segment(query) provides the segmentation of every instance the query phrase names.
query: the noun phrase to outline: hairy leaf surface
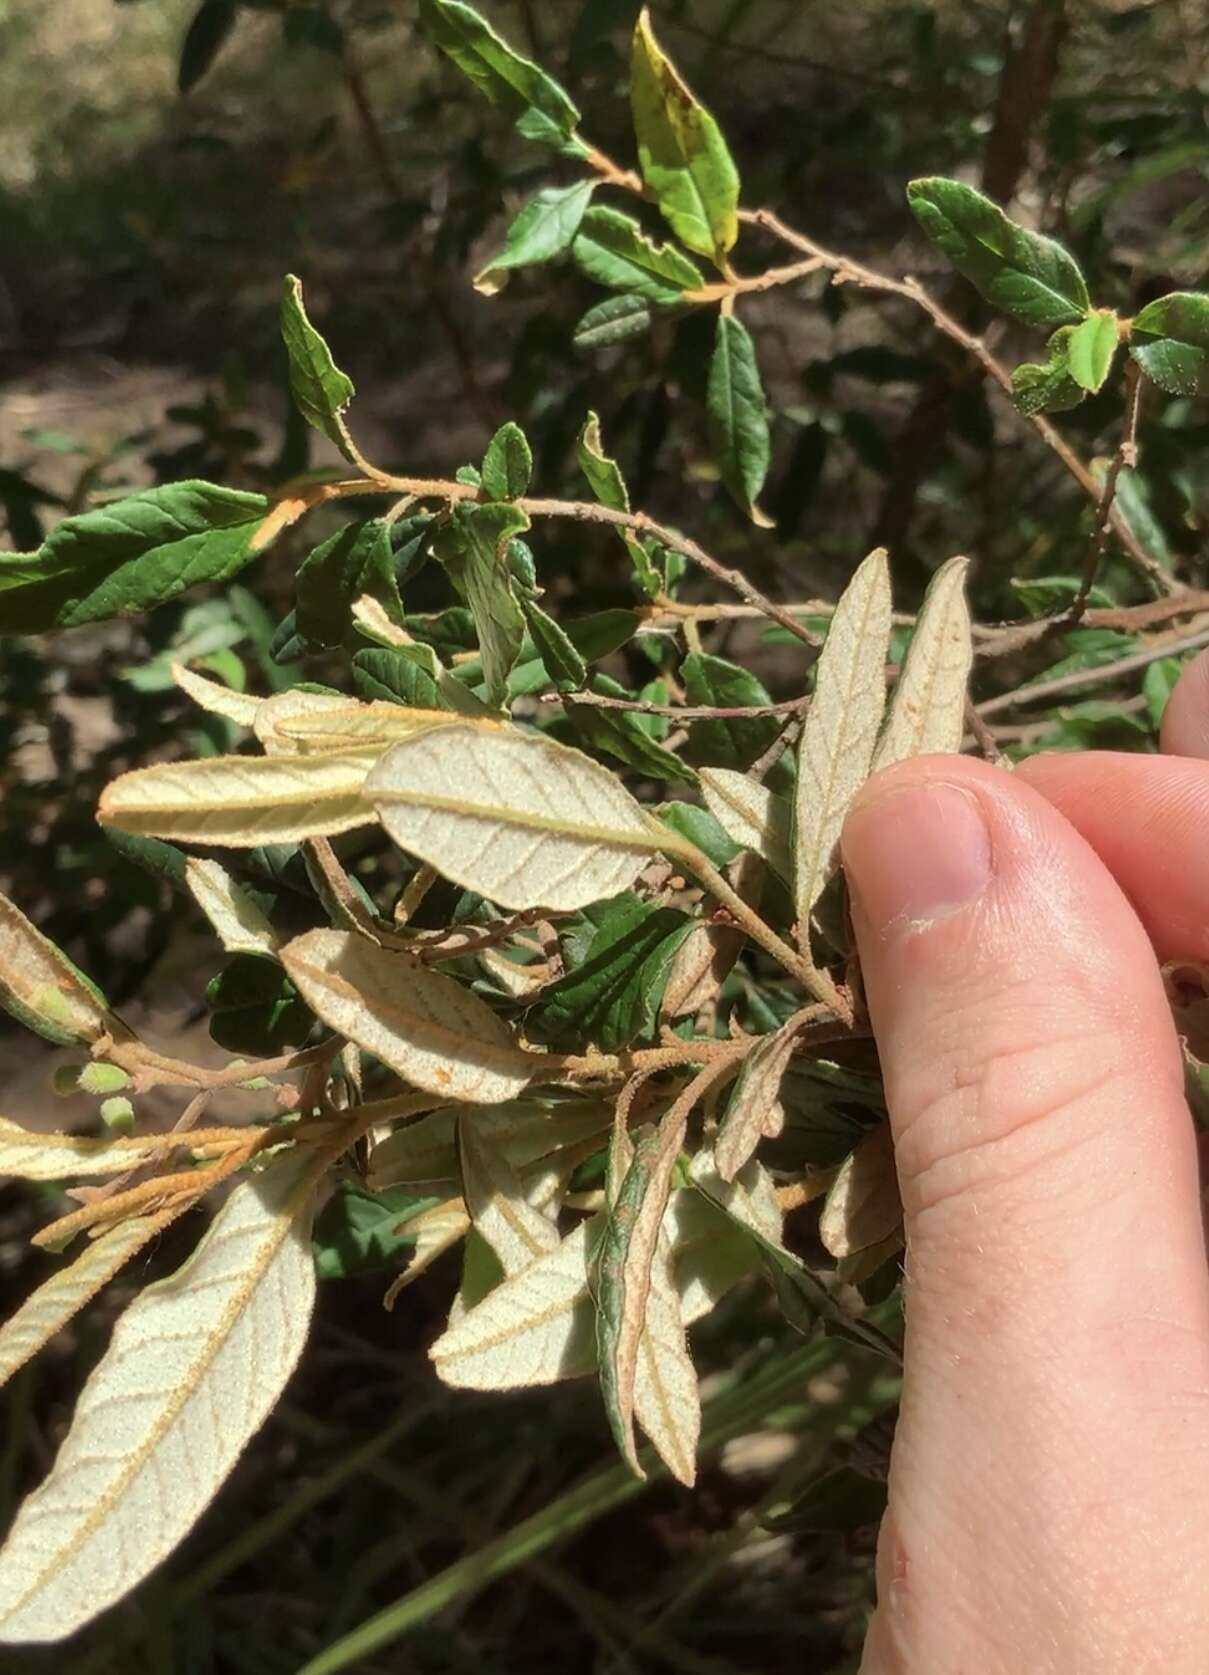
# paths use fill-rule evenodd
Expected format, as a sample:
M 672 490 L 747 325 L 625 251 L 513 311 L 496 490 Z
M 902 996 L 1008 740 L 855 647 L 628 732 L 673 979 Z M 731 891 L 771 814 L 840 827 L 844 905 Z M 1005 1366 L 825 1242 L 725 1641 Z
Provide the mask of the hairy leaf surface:
M 509 908 L 543 907 L 573 910 L 626 889 L 658 847 L 660 835 L 631 796 L 607 770 L 580 753 L 542 737 L 510 730 L 476 731 L 457 723 L 432 729 L 395 746 L 383 756 L 366 781 L 366 790 L 395 843 L 453 880 Z
M 455 979 L 433 971 L 350 932 L 319 929 L 298 936 L 281 949 L 280 960 L 306 1002 L 327 1025 L 376 1055 L 408 1083 L 438 1095 L 474 1103 L 491 1104 L 514 1097 L 529 1082 L 533 1060 L 516 1048 L 506 1027 L 488 1006 Z
M 958 556 L 943 564 L 932 579 L 896 687 L 887 722 L 874 757 L 874 771 L 922 753 L 960 753 L 965 727 L 965 709 L 973 652 L 970 617 L 964 589 L 970 561 Z
M 0 1005 L 27 1027 L 56 1044 L 92 1043 L 114 1025 L 109 1016 L 104 995 L 53 942 L 41 934 L 9 898 L 0 894 Z
M 811 913 L 833 867 L 842 826 L 849 805 L 869 773 L 885 705 L 885 668 L 891 622 L 891 593 L 885 550 L 877 549 L 862 562 L 838 602 L 819 661 L 814 696 L 806 718 L 799 747 L 795 821 L 795 890 L 799 943 L 805 952 L 809 946 Z
M 8 1644 L 62 1639 L 135 1587 L 183 1538 L 214 1495 L 279 1395 L 303 1348 L 313 1302 L 314 1274 L 305 1209 L 314 1183 L 291 1157 L 233 1191 L 191 1259 L 171 1277 L 146 1289 L 118 1321 L 108 1349 L 83 1389 L 68 1436 L 47 1479 L 23 1504 L 0 1556 L 0 1639 Z

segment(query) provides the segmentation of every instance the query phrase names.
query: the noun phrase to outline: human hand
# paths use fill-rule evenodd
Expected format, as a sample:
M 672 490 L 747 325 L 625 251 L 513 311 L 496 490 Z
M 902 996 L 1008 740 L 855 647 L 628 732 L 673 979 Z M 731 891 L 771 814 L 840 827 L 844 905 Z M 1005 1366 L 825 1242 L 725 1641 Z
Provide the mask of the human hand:
M 1099 753 L 1031 758 L 1012 776 L 971 759 L 921 757 L 876 776 L 855 802 L 842 844 L 868 1000 L 885 1074 L 906 1225 L 906 1373 L 877 1562 L 879 1600 L 860 1675 L 1203 1675 L 1209 1667 L 1209 1290 L 1194 1128 L 1185 1102 L 1181 1055 L 1156 959 L 1209 958 L 1209 656 L 1185 670 L 1164 717 L 1162 757 Z

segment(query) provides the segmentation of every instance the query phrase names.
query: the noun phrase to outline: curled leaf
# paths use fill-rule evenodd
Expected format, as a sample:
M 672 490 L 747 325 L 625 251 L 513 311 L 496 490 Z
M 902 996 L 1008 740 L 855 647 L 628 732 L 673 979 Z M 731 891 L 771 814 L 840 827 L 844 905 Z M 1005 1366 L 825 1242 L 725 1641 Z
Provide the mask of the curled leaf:
M 779 1098 L 781 1078 L 793 1054 L 797 1030 L 796 1019 L 761 1039 L 746 1058 L 732 1091 L 714 1148 L 717 1171 L 725 1183 L 731 1183 L 750 1158 L 761 1138 L 779 1133 L 785 1119 Z
M 44 937 L 8 898 L 0 895 L 0 1005 L 27 1027 L 56 1044 L 92 1043 L 114 1026 L 103 995 L 48 938 Z
M 843 1164 L 828 1193 L 819 1221 L 819 1237 L 830 1254 L 842 1260 L 883 1244 L 897 1233 L 903 1221 L 890 1127 L 884 1122 L 865 1136 Z
M 214 860 L 191 857 L 186 862 L 186 884 L 227 952 L 272 955 L 277 945 L 276 935 L 266 917 L 248 891 L 238 884 L 220 863 Z
M 457 1130 L 464 1198 L 473 1224 L 497 1257 L 505 1275 L 515 1274 L 558 1247 L 561 1240 L 552 1222 L 526 1200 L 518 1176 L 501 1149 L 492 1145 L 484 1136 L 490 1132 L 489 1124 L 480 1125 L 480 1113 L 466 1112 L 460 1117 Z
M 254 723 L 261 700 L 249 694 L 236 691 L 229 687 L 199 674 L 176 661 L 170 666 L 175 683 L 206 712 L 219 715 L 244 727 L 251 727 Z

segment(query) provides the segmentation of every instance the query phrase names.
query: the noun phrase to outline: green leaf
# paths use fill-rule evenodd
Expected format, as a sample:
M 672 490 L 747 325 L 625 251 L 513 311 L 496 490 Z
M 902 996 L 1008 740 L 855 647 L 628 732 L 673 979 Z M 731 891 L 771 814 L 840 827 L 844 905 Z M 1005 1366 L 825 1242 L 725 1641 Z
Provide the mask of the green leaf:
M 1013 223 L 995 203 L 973 188 L 942 176 L 912 180 L 907 190 L 909 204 L 921 226 L 957 270 L 972 282 L 989 303 L 1032 325 L 1046 325 L 1081 319 L 1089 312 L 1090 302 L 1084 277 L 1074 259 L 1058 242 Z
M 543 990 L 538 1004 L 526 1015 L 526 1032 L 532 1039 L 556 1047 L 590 1042 L 600 1050 L 612 1052 L 655 1037 L 659 1010 L 673 960 L 695 922 L 674 908 L 657 908 L 629 892 L 588 911 L 596 928 L 583 963 Z
M 314 1223 L 312 1239 L 317 1275 L 321 1280 L 345 1278 L 395 1267 L 400 1253 L 415 1244 L 416 1232 L 408 1229 L 409 1222 L 440 1201 L 434 1197 L 417 1197 L 400 1189 L 370 1193 L 349 1182 L 341 1182 Z
M 758 718 L 738 718 L 694 721 L 690 727 L 693 760 L 706 765 L 746 769 L 769 747 L 784 723 L 784 717 L 771 716 Z M 772 700 L 762 682 L 737 664 L 706 654 L 692 653 L 684 659 L 680 669 L 688 704 L 724 708 L 770 705 Z
M 684 291 L 700 289 L 704 282 L 702 274 L 689 257 L 675 245 L 653 242 L 632 217 L 602 205 L 587 210 L 571 249 L 575 260 L 588 276 L 608 288 L 666 305 L 678 303 Z
M 637 20 L 633 38 L 630 93 L 641 173 L 672 230 L 688 248 L 713 258 L 720 266 L 737 239 L 739 186 L 738 172 L 716 121 L 689 90 L 655 41 L 645 7 Z
M 527 515 L 512 504 L 455 505 L 449 524 L 437 535 L 433 550 L 470 606 L 479 640 L 487 702 L 493 709 L 501 706 L 507 697 L 508 677 L 517 660 L 524 642 L 525 622 L 515 596 L 507 552 L 509 539 L 530 526 Z
M 724 483 L 738 504 L 758 526 L 770 527 L 770 521 L 756 504 L 768 470 L 770 447 L 767 408 L 753 342 L 745 326 L 734 316 L 719 315 L 714 349 L 710 365 L 707 394 L 707 421 L 711 450 Z
M 1067 411 L 1079 405 L 1085 397 L 1086 391 L 1073 377 L 1069 359 L 1070 342 L 1079 328 L 1062 326 L 1050 336 L 1047 346 L 1048 360 L 1044 363 L 1020 363 L 1012 373 L 1012 397 L 1016 408 L 1027 416 L 1045 412 Z
M 281 311 L 281 333 L 288 356 L 290 388 L 297 407 L 310 424 L 333 441 L 347 459 L 354 458 L 343 414 L 354 393 L 354 384 L 335 364 L 325 339 L 311 325 L 303 304 L 301 280 L 290 274 L 284 281 Z
M 546 673 L 560 690 L 572 691 L 582 688 L 587 675 L 586 662 L 562 627 L 531 598 L 522 598 L 522 608 L 532 640 Z
M 645 296 L 628 294 L 606 298 L 588 310 L 574 329 L 572 341 L 575 348 L 582 351 L 608 347 L 641 335 L 650 329 L 653 317 L 650 303 Z
M 564 150 L 578 124 L 581 115 L 563 88 L 538 66 L 514 51 L 473 7 L 458 0 L 421 0 L 421 20 L 428 34 L 492 103 L 514 116 L 518 129 L 527 137 Z M 583 154 L 582 145 L 571 148 Z
M 414 708 L 439 709 L 479 716 L 490 713 L 488 708 L 465 683 L 442 665 L 432 647 L 418 643 L 401 647 L 378 647 L 357 651 L 352 660 L 352 678 L 355 689 L 362 697 L 397 702 Z
M 658 818 L 673 831 L 688 839 L 719 869 L 728 865 L 742 853 L 740 846 L 733 842 L 711 812 L 697 805 L 679 801 L 670 801 L 658 809 Z
M 211 1011 L 210 1032 L 216 1043 L 230 1051 L 251 1056 L 263 1056 L 303 1044 L 315 1020 L 284 971 L 276 963 L 256 955 L 242 954 L 235 956 L 206 987 L 206 999 Z
M 474 286 L 481 294 L 494 295 L 501 289 L 510 269 L 546 262 L 569 250 L 578 231 L 596 185 L 594 180 L 584 180 L 567 186 L 543 188 L 523 206 L 508 228 L 503 248 L 475 277 Z
M 256 555 L 249 548 L 269 504 L 262 496 L 198 481 L 186 481 L 141 492 L 61 522 L 35 553 L 0 555 L 0 632 L 38 633 L 137 612 L 172 598 L 199 582 L 228 580 Z
M 236 0 L 203 0 L 189 23 L 183 43 L 178 66 L 177 83 L 179 93 L 186 94 L 200 81 L 210 68 L 234 26 L 238 11 Z
M 611 510 L 628 512 L 630 508 L 629 494 L 620 470 L 615 461 L 604 454 L 598 415 L 590 411 L 578 439 L 577 452 L 579 464 L 597 500 Z M 631 559 L 639 585 L 650 598 L 656 598 L 662 589 L 662 579 L 655 565 L 649 544 L 619 527 L 618 533 Z
M 403 622 L 403 609 L 396 582 L 390 526 L 379 518 L 351 523 L 314 549 L 300 565 L 296 580 L 296 630 L 315 647 L 340 646 L 352 623 L 351 606 L 358 597 L 367 593 L 380 602 L 393 622 Z
M 1167 657 L 1158 660 L 1147 668 L 1143 680 L 1143 691 L 1152 726 L 1157 731 L 1161 724 L 1166 706 L 1185 665 L 1177 657 Z
M 487 496 L 494 501 L 506 501 L 518 499 L 526 493 L 531 479 L 533 462 L 530 446 L 523 432 L 517 424 L 509 420 L 498 429 L 488 446 L 482 464 L 482 486 Z
M 1209 392 L 1209 296 L 1199 293 L 1177 292 L 1160 298 L 1147 305 L 1133 320 L 1130 353 L 1147 377 L 1168 393 L 1188 396 Z
M 1098 391 L 1103 385 L 1111 368 L 1118 342 L 1118 322 L 1116 314 L 1111 309 L 1098 309 L 1091 313 L 1071 334 L 1066 346 L 1070 373 L 1077 385 L 1090 392 Z

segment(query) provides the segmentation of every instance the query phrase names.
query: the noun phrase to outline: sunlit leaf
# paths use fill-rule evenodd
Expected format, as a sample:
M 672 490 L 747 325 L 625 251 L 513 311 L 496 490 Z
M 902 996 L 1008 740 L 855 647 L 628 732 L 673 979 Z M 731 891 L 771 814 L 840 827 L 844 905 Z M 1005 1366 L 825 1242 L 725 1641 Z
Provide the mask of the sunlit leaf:
M 249 892 L 234 879 L 220 863 L 214 860 L 190 857 L 186 864 L 186 884 L 227 952 L 272 955 L 277 947 L 277 937 L 266 917 Z
M 598 415 L 590 411 L 579 436 L 577 448 L 578 462 L 597 500 L 611 510 L 625 512 L 630 510 L 629 494 L 622 473 L 615 460 L 605 454 Z M 655 599 L 661 590 L 662 583 L 646 543 L 626 529 L 619 528 L 618 533 L 631 559 L 637 579 L 647 596 Z
M 819 1223 L 819 1236 L 826 1250 L 837 1259 L 846 1258 L 883 1243 L 898 1231 L 902 1222 L 902 1209 L 895 1166 L 893 1144 L 889 1123 L 884 1122 L 867 1134 L 845 1161 L 827 1195 Z
M 926 233 L 956 268 L 995 306 L 1033 325 L 1057 324 L 1082 318 L 1091 308 L 1085 280 L 1076 262 L 1058 242 L 1013 223 L 996 204 L 972 187 L 942 176 L 912 180 L 907 189 L 909 204 Z
M 510 538 L 529 527 L 529 517 L 517 506 L 506 503 L 454 507 L 449 524 L 437 535 L 433 550 L 471 609 L 478 638 L 488 705 L 499 706 L 506 700 L 508 677 L 520 654 L 524 639 L 525 621 L 517 601 L 508 558 Z
M 484 1002 L 451 977 L 433 971 L 351 932 L 319 929 L 304 933 L 281 948 L 280 960 L 306 1002 L 326 1025 L 373 1053 L 411 1085 L 444 1097 L 488 1105 L 515 1096 L 529 1081 L 533 1061 L 516 1048 L 505 1025 Z
M 604 1218 L 598 1217 L 580 1223 L 551 1254 L 543 1256 L 500 1284 L 438 1339 L 429 1352 L 438 1374 L 447 1385 L 484 1390 L 501 1390 L 548 1384 L 590 1372 L 595 1361 L 594 1306 L 588 1284 L 592 1252 Z
M 965 727 L 965 709 L 973 652 L 970 617 L 964 589 L 969 560 L 958 556 L 941 565 L 929 586 L 893 697 L 888 719 L 874 757 L 874 771 L 922 753 L 960 753 Z
M 762 1038 L 749 1054 L 732 1089 L 714 1148 L 717 1171 L 724 1182 L 732 1182 L 751 1156 L 761 1138 L 779 1135 L 784 1122 L 784 1111 L 779 1098 L 781 1079 L 794 1051 L 796 1029 L 787 1026 Z
M 545 738 L 508 729 L 488 733 L 454 723 L 431 729 L 388 750 L 368 777 L 365 788 L 394 842 L 447 877 L 508 908 L 577 909 L 628 888 L 659 844 L 659 831 L 612 773 L 581 754 Z
M 788 882 L 792 873 L 791 833 L 792 809 L 786 799 L 775 795 L 765 786 L 744 774 L 721 768 L 703 768 L 699 775 L 706 806 L 734 842 L 762 856 L 779 876 Z
M 638 1347 L 634 1376 L 633 1404 L 635 1417 L 673 1475 L 680 1482 L 692 1488 L 696 1475 L 696 1451 L 700 1430 L 701 1410 L 697 1375 L 687 1343 L 681 1303 L 674 1273 L 672 1249 L 666 1234 L 660 1234 L 651 1263 L 643 1329 Z
M 700 270 L 684 252 L 673 244 L 659 244 L 646 235 L 636 220 L 614 209 L 595 205 L 585 213 L 572 247 L 573 256 L 584 272 L 602 286 L 666 306 L 679 302 L 683 292 L 699 289 L 704 282 Z
M 500 1152 L 514 1170 L 521 1172 L 561 1151 L 571 1150 L 607 1134 L 611 1121 L 611 1107 L 601 1099 L 556 1099 L 534 1096 L 485 1108 L 475 1106 L 472 1114 L 479 1131 L 494 1150 Z M 375 1146 L 371 1158 L 369 1180 L 374 1189 L 402 1184 L 411 1186 L 454 1181 L 458 1176 L 456 1133 L 462 1111 L 456 1105 L 433 1113 L 396 1130 Z
M 516 1173 L 503 1150 L 490 1142 L 490 1121 L 479 1124 L 479 1113 L 467 1112 L 460 1117 L 457 1128 L 458 1145 L 464 1200 L 475 1227 L 494 1252 L 506 1277 L 517 1273 L 557 1248 L 561 1240 L 553 1223 L 527 1201 Z
M 374 750 L 302 756 L 218 757 L 133 770 L 112 782 L 101 795 L 97 819 L 128 832 L 190 842 L 246 847 L 334 834 L 375 821 L 373 805 L 361 796 L 365 777 L 379 752 Z
M 622 1456 L 637 1475 L 644 1475 L 638 1461 L 633 1427 L 636 1375 L 651 1286 L 651 1274 L 684 1130 L 682 1114 L 673 1106 L 657 1129 L 648 1130 L 638 1141 L 606 1223 L 597 1258 L 596 1274 L 598 1363 L 607 1416 Z
M 1170 393 L 1187 396 L 1203 394 L 1209 389 L 1209 296 L 1199 293 L 1175 292 L 1149 303 L 1133 318 L 1129 350 L 1133 358 L 1152 381 Z
M 1023 362 L 1012 372 L 1012 399 L 1019 410 L 1029 417 L 1041 413 L 1067 411 L 1079 405 L 1085 398 L 1087 391 L 1073 376 L 1070 363 L 1070 344 L 1077 328 L 1068 325 L 1059 327 L 1050 337 L 1047 346 L 1047 360 L 1043 363 Z
M 524 433 L 518 425 L 509 421 L 497 430 L 487 448 L 482 465 L 482 486 L 486 495 L 493 501 L 514 500 L 524 495 L 529 487 L 533 466 L 532 453 Z
M 85 1385 L 68 1434 L 48 1478 L 22 1505 L 0 1556 L 0 1640 L 9 1644 L 61 1640 L 135 1587 L 184 1537 L 229 1473 L 244 1446 L 274 1404 L 304 1345 L 313 1301 L 314 1275 L 306 1210 L 314 1182 L 291 1157 L 231 1193 L 193 1257 L 171 1277 L 145 1289 L 117 1323 L 108 1349 Z
M 1118 343 L 1118 319 L 1111 309 L 1099 309 L 1092 312 L 1071 334 L 1068 345 L 1067 354 L 1071 375 L 1077 384 L 1087 391 L 1096 392 L 1102 387 L 1110 371 Z
M 343 415 L 355 392 L 353 383 L 335 364 L 326 341 L 310 322 L 303 303 L 301 280 L 290 274 L 283 282 L 280 327 L 288 358 L 291 394 L 299 410 L 312 426 L 330 439 L 347 458 L 353 458 Z
M 167 1143 L 164 1136 L 115 1137 L 105 1136 L 94 1138 L 49 1131 L 32 1131 L 0 1118 L 0 1175 L 35 1181 L 47 1181 L 116 1174 L 130 1169 L 163 1152 Z
M 526 137 L 563 149 L 582 152 L 582 147 L 571 141 L 580 114 L 562 87 L 541 68 L 513 50 L 474 8 L 460 0 L 421 0 L 421 19 L 428 35 L 489 100 L 515 117 L 517 127 Z
M 795 817 L 795 894 L 799 942 L 804 951 L 809 947 L 811 913 L 833 867 L 844 818 L 851 801 L 869 773 L 885 705 L 885 671 L 892 611 L 889 575 L 885 551 L 878 548 L 862 562 L 838 602 L 818 664 L 814 697 L 806 717 L 799 748 Z
M 630 92 L 642 176 L 674 233 L 688 248 L 721 262 L 737 240 L 739 181 L 737 170 L 716 120 L 689 90 L 654 38 L 647 9 L 642 9 L 633 35 Z
M 0 555 L 0 632 L 38 633 L 137 612 L 169 600 L 197 583 L 225 581 L 253 558 L 251 542 L 269 504 L 263 496 L 199 481 L 184 481 L 145 490 L 61 521 L 35 553 Z
M 156 1215 L 130 1218 L 109 1229 L 85 1245 L 81 1252 L 52 1273 L 0 1326 L 0 1387 L 67 1324 L 124 1264 L 163 1229 L 173 1212 Z M 123 1167 L 130 1167 L 139 1160 L 128 1154 Z
M 172 677 L 178 686 L 201 708 L 208 713 L 220 715 L 240 726 L 249 728 L 253 725 L 261 700 L 249 694 L 236 691 L 230 687 L 201 675 L 178 662 L 171 664 Z
M 551 260 L 569 250 L 588 206 L 596 183 L 590 179 L 566 185 L 543 188 L 525 204 L 508 228 L 503 247 L 474 279 L 475 288 L 482 294 L 493 295 L 501 289 L 511 269 Z
M 44 937 L 8 898 L 0 894 L 0 1005 L 29 1029 L 58 1044 L 92 1043 L 113 1027 L 102 992 L 48 938 Z

